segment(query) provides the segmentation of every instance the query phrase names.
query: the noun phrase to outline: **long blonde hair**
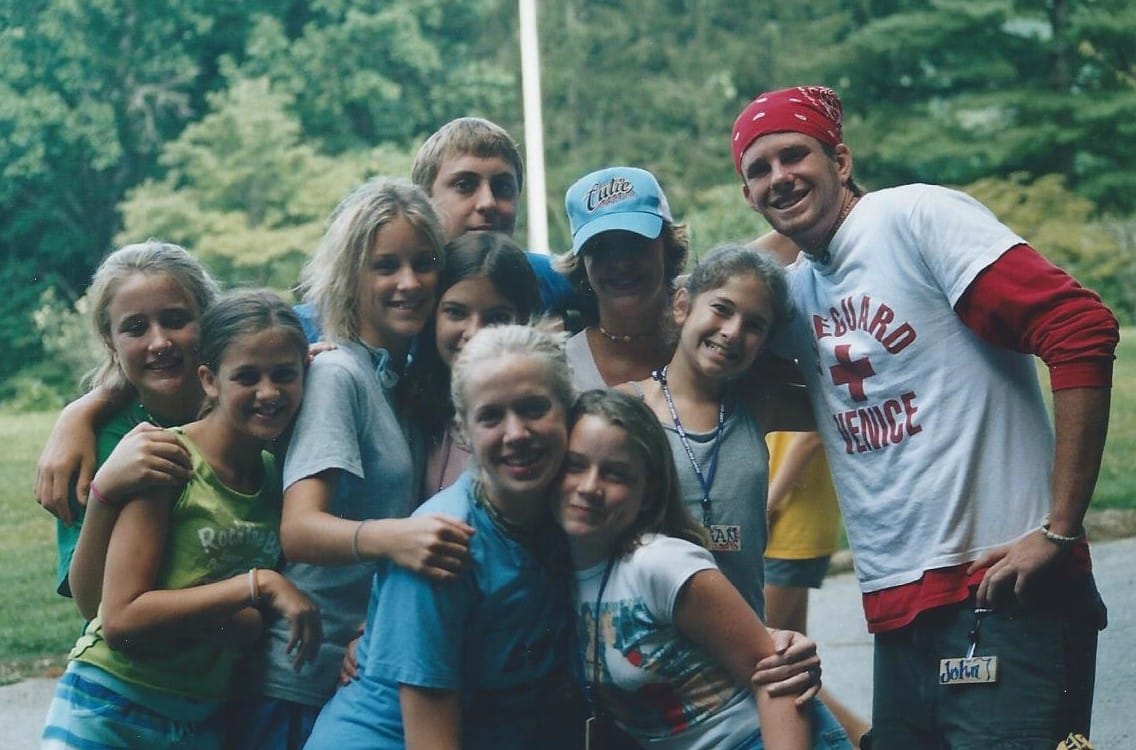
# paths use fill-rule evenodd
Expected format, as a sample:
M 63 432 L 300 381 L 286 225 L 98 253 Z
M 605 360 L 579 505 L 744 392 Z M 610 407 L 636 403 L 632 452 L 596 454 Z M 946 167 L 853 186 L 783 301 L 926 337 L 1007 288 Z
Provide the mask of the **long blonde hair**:
M 441 271 L 444 263 L 443 234 L 436 214 L 425 192 L 407 181 L 376 177 L 357 188 L 342 201 L 332 214 L 325 234 L 317 248 L 301 272 L 300 288 L 304 290 L 304 299 L 317 307 L 323 332 L 329 340 L 357 341 L 360 335 L 358 316 L 358 282 L 379 231 L 398 217 L 404 217 L 433 246 L 437 270 Z

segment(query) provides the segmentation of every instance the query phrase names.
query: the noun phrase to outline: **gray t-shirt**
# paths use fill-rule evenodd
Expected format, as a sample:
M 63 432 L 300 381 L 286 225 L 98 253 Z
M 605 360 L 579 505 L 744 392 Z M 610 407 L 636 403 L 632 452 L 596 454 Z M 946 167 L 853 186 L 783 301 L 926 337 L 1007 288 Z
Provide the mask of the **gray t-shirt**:
M 394 374 L 384 368 L 386 351 L 368 349 L 359 343 L 338 343 L 339 348 L 316 356 L 308 372 L 305 394 L 284 463 L 283 476 L 285 490 L 295 482 L 332 468 L 340 471 L 329 513 L 348 519 L 399 518 L 408 516 L 418 498 L 423 466 L 422 440 L 399 419 L 394 403 Z M 375 563 L 332 566 L 286 563 L 282 573 L 320 607 L 324 639 L 316 661 L 296 673 L 283 649 L 289 638 L 288 622 L 280 620 L 271 627 L 264 647 L 265 669 L 261 690 L 264 695 L 320 707 L 335 690 L 345 648 L 364 621 Z
M 767 503 L 769 456 L 762 427 L 747 409 L 739 404 L 725 420 L 715 475 L 711 487 L 711 537 L 718 535 L 726 547 L 736 541 L 737 550 L 715 549 L 712 540 L 711 549 L 722 572 L 738 590 L 758 615 L 764 618 L 764 553 L 767 541 L 766 507 Z M 674 457 L 682 496 L 691 515 L 701 523 L 703 516 L 702 506 L 703 492 L 702 487 L 675 427 L 667 420 L 662 423 Z M 710 467 L 714 430 L 704 433 L 687 433 L 689 444 L 705 477 Z

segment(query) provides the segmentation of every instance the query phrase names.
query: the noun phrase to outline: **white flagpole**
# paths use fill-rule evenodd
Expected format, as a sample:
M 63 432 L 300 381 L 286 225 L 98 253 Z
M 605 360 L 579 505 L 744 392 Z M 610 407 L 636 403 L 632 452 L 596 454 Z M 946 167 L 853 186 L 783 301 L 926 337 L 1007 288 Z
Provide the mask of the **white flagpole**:
M 535 0 L 519 0 L 519 22 L 525 143 L 525 152 L 528 211 L 528 245 L 530 250 L 545 255 L 549 254 L 542 116 L 539 49 Z

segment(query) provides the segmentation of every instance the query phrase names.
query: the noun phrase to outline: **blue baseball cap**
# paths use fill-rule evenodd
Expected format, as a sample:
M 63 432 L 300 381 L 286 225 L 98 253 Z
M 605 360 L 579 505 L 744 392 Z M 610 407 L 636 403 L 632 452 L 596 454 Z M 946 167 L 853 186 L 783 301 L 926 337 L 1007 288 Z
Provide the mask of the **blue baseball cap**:
M 667 199 L 654 176 L 646 170 L 630 167 L 610 167 L 586 175 L 571 186 L 566 193 L 565 204 L 573 239 L 572 254 L 578 254 L 586 242 L 599 233 L 612 230 L 630 231 L 652 240 L 660 235 L 664 221 L 673 222 Z

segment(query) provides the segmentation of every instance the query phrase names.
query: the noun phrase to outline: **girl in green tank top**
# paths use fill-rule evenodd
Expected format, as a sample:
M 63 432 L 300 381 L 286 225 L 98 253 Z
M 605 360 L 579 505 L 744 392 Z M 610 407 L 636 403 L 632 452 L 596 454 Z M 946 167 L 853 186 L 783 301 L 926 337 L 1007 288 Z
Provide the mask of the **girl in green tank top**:
M 227 695 L 232 665 L 241 648 L 258 637 L 268 616 L 288 619 L 292 636 L 288 646 L 297 666 L 314 657 L 322 637 L 318 610 L 306 596 L 272 569 L 279 558 L 280 485 L 273 459 L 264 449 L 287 429 L 302 399 L 306 339 L 292 310 L 271 291 L 242 291 L 222 298 L 202 316 L 198 375 L 205 398 L 204 417 L 175 431 L 191 457 L 192 475 L 182 486 L 128 498 L 114 525 L 107 552 L 100 610 L 72 651 L 69 668 L 60 681 L 44 729 L 44 747 L 128 746 L 221 747 L 220 707 Z

